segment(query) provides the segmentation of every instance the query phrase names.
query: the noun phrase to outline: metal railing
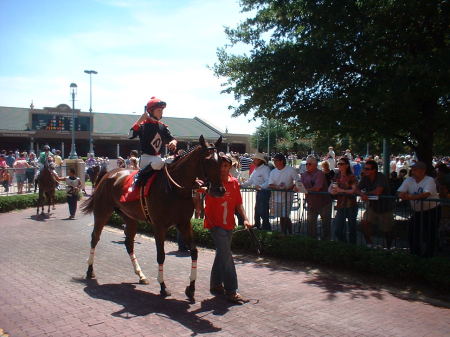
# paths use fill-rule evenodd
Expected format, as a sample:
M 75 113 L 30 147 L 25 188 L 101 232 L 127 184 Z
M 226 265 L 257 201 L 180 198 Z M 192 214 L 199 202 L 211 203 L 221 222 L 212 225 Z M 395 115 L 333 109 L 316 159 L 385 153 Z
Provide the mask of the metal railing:
M 30 193 L 34 193 L 34 183 L 39 171 L 39 168 L 32 167 L 34 168 L 0 168 L 0 196 L 4 196 L 18 194 L 22 191 L 23 194 Z M 68 175 L 66 166 L 60 166 L 55 168 L 56 173 L 61 177 L 67 176 Z M 59 182 L 62 187 L 64 186 L 64 182 Z M 7 174 L 5 175 L 5 171 Z
M 391 195 L 381 195 L 364 202 L 360 196 L 353 196 L 356 200 L 356 205 L 351 211 L 346 212 L 337 208 L 336 197 L 326 192 L 310 192 L 307 196 L 321 196 L 330 200 L 329 209 L 332 219 L 323 218 L 319 215 L 314 222 L 315 212 L 309 209 L 306 195 L 301 192 L 266 190 L 271 196 L 265 206 L 259 205 L 259 207 L 269 207 L 269 216 L 270 230 L 283 232 L 290 234 L 290 223 L 292 223 L 292 234 L 309 236 L 319 240 L 343 241 L 365 246 L 388 249 L 408 249 L 419 255 L 433 254 L 436 250 L 441 252 L 450 253 L 450 199 L 429 199 L 416 201 L 413 206 L 410 201 L 405 201 Z M 255 220 L 255 208 L 259 192 L 251 188 L 241 188 L 244 207 L 251 222 L 263 225 L 263 219 Z M 287 229 L 282 218 L 289 218 Z

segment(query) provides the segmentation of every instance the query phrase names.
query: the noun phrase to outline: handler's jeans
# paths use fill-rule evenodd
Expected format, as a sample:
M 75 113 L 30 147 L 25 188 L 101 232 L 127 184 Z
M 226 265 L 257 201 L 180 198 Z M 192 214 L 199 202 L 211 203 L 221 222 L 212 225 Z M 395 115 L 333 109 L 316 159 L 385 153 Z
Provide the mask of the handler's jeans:
M 271 226 L 269 220 L 269 204 L 271 192 L 270 190 L 261 190 L 256 192 L 256 196 L 255 213 L 254 217 L 255 219 L 255 226 L 260 229 L 261 223 L 262 218 L 262 229 L 271 231 Z
M 210 230 L 216 249 L 216 253 L 215 258 L 211 272 L 211 276 L 210 283 L 212 287 L 223 284 L 226 292 L 231 293 L 236 292 L 238 288 L 237 276 L 231 250 L 232 230 L 226 230 L 220 227 L 214 227 Z
M 67 201 L 69 209 L 69 212 L 70 216 L 74 217 L 76 213 L 77 207 L 78 195 L 74 194 L 76 195 L 67 195 Z

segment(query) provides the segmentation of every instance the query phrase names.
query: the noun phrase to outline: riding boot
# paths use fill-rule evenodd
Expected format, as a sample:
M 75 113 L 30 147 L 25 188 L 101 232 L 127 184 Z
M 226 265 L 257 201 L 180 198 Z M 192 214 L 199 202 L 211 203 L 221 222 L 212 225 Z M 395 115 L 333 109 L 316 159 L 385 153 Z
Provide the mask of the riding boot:
M 145 185 L 146 182 L 151 176 L 155 171 L 151 166 L 151 164 L 150 164 L 145 167 L 139 170 L 137 174 L 135 175 L 134 180 L 134 186 L 138 187 L 144 185 Z

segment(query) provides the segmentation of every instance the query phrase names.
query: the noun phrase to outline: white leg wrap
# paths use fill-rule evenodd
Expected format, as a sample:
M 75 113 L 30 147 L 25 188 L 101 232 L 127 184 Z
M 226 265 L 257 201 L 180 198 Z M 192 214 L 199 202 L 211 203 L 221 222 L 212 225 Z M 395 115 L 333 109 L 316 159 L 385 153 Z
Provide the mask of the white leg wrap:
M 164 282 L 163 269 L 163 264 L 162 264 L 158 266 L 158 273 L 157 280 L 159 283 L 163 283 Z
M 190 276 L 190 280 L 191 282 L 196 280 L 197 276 L 197 261 L 192 261 L 191 271 Z
M 88 265 L 93 265 L 94 260 L 94 256 L 95 248 L 91 248 L 90 250 L 90 254 L 88 260 Z
M 137 259 L 136 255 L 133 253 L 131 254 L 129 254 L 135 272 L 140 278 L 141 279 L 145 278 L 145 275 L 144 275 L 138 262 Z

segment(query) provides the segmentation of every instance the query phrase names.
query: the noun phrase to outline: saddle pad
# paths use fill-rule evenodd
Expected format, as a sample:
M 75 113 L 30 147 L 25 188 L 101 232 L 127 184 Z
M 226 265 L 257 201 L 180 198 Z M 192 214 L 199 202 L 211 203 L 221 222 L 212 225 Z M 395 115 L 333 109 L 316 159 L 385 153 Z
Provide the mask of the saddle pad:
M 132 171 L 132 173 L 128 175 L 125 179 L 123 187 L 122 194 L 120 198 L 120 202 L 124 203 L 127 202 L 136 201 L 140 199 L 140 188 L 136 187 L 137 188 L 133 188 L 134 186 L 133 187 L 134 178 L 138 171 L 136 170 L 137 171 Z M 153 174 L 147 181 L 144 190 L 144 196 L 148 196 L 150 189 L 151 186 L 154 180 L 155 180 L 156 174 Z

